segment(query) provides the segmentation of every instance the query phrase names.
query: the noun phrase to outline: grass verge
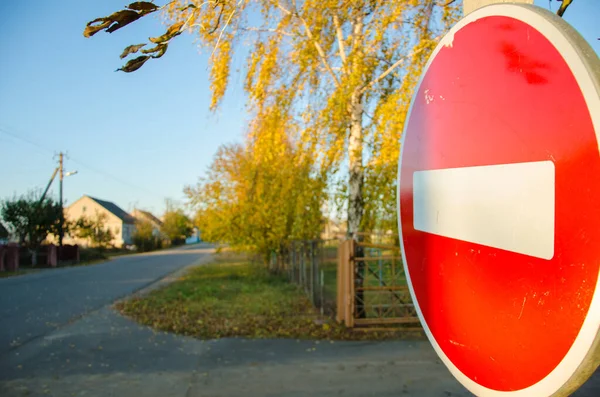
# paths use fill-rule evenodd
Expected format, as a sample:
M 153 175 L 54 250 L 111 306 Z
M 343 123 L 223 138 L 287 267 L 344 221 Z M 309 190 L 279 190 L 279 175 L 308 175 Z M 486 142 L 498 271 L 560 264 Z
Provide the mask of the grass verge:
M 106 262 L 121 256 L 136 254 L 140 252 L 125 249 L 113 248 L 106 249 L 98 248 L 81 248 L 80 253 L 80 262 L 61 263 L 58 267 L 69 267 L 88 266 Z
M 185 275 L 172 283 L 143 296 L 139 296 L 116 304 L 117 310 L 141 323 L 160 330 L 206 339 L 225 337 L 317 339 L 346 340 L 396 339 L 402 336 L 396 332 L 357 332 L 350 330 L 328 318 L 321 318 L 302 291 L 283 277 L 271 274 L 261 266 L 249 262 L 246 258 L 228 253 L 217 254 L 214 262 L 194 268 Z
M 4 278 L 13 277 L 34 273 L 40 271 L 37 269 L 20 269 L 17 271 L 8 271 L 0 272 L 0 278 Z

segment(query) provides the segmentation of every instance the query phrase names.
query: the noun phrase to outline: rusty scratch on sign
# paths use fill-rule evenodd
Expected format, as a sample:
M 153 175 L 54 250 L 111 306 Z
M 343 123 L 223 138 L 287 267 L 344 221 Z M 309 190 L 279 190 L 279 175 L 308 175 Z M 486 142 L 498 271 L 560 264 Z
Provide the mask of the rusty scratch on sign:
M 521 319 L 524 309 L 524 308 L 526 301 L 526 297 L 527 299 L 526 295 L 523 300 L 523 301 L 520 313 L 518 317 L 519 321 Z

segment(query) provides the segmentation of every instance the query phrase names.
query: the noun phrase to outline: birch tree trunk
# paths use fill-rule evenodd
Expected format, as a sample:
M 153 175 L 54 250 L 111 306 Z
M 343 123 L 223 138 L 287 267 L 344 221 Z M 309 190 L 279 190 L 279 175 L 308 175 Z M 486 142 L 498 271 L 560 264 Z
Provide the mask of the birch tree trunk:
M 349 186 L 348 209 L 348 236 L 358 242 L 363 238 L 357 234 L 360 230 L 361 223 L 364 209 L 363 204 L 363 186 L 364 182 L 363 159 L 363 128 L 362 124 L 363 110 L 363 105 L 361 96 L 354 93 L 351 99 L 351 118 L 349 142 Z M 365 262 L 358 260 L 355 264 L 355 302 L 356 314 L 358 318 L 364 318 L 366 315 L 364 305 L 364 292 L 360 289 L 364 284 Z M 357 245 L 353 256 L 358 257 L 364 256 L 364 249 Z
M 363 186 L 364 182 L 363 161 L 363 128 L 362 124 L 363 112 L 362 98 L 354 93 L 351 100 L 350 111 L 351 115 L 349 142 L 349 187 L 348 210 L 348 236 L 358 241 L 358 236 L 355 234 L 360 231 L 360 226 L 363 214 Z

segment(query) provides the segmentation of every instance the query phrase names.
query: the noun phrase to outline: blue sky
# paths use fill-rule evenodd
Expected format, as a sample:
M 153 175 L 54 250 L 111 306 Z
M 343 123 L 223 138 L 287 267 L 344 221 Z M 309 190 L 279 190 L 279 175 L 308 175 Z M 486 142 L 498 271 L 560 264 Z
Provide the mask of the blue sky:
M 153 211 L 160 215 L 164 210 L 164 199 L 169 198 L 184 202 L 183 187 L 196 182 L 204 173 L 219 145 L 242 140 L 247 119 L 244 106 L 243 76 L 235 72 L 225 100 L 217 113 L 208 112 L 210 93 L 207 75 L 207 54 L 201 54 L 190 35 L 178 36 L 163 58 L 149 62 L 137 72 L 129 74 L 113 72 L 122 65 L 119 55 L 126 45 L 145 42 L 147 37 L 161 34 L 164 30 L 158 17 L 150 16 L 110 35 L 102 32 L 89 39 L 82 36 L 86 22 L 97 17 L 107 15 L 126 4 L 127 0 L 86 1 L 82 0 L 30 0 L 26 2 L 0 2 L 0 155 L 0 199 L 45 186 L 56 164 L 54 155 L 60 151 L 68 152 L 65 170 L 77 170 L 78 174 L 65 179 L 64 193 L 67 204 L 86 194 L 114 202 L 128 211 L 135 206 Z M 600 13 L 600 0 L 575 0 L 565 16 L 593 46 L 600 54 L 600 28 L 597 23 Z M 245 62 L 239 58 L 231 69 L 241 69 Z M 51 194 L 57 198 L 59 184 L 55 181 Z M 537 5 L 548 8 L 548 0 L 536 0 Z M 555 11 L 559 4 L 552 0 L 552 7 Z

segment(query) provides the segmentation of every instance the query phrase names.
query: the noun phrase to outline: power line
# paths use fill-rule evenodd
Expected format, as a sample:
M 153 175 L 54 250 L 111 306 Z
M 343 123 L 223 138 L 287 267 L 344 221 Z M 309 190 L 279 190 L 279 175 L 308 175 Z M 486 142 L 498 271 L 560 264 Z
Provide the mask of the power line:
M 54 153 L 52 150 L 36 142 L 24 137 L 11 132 L 2 127 L 0 127 L 0 132 L 15 138 L 39 148 L 50 153 Z
M 143 191 L 156 197 L 160 197 L 162 199 L 166 198 L 166 197 L 143 187 L 134 184 L 118 177 L 107 172 L 94 167 L 81 161 L 81 160 L 74 158 L 70 155 L 69 159 L 74 162 L 84 167 L 93 172 L 103 175 L 112 179 L 124 185 Z
M 82 161 L 71 156 L 67 155 L 68 159 L 77 163 L 85 168 L 98 174 L 103 175 L 129 187 L 139 190 L 156 197 L 163 199 L 167 198 L 167 196 L 161 195 L 148 189 L 136 185 L 130 182 L 126 181 L 107 172 L 99 169 L 83 162 Z M 29 144 L 37 147 L 47 152 L 51 153 L 55 155 L 54 151 L 36 142 L 22 136 L 9 131 L 1 126 L 0 128 L 0 132 L 20 140 Z

